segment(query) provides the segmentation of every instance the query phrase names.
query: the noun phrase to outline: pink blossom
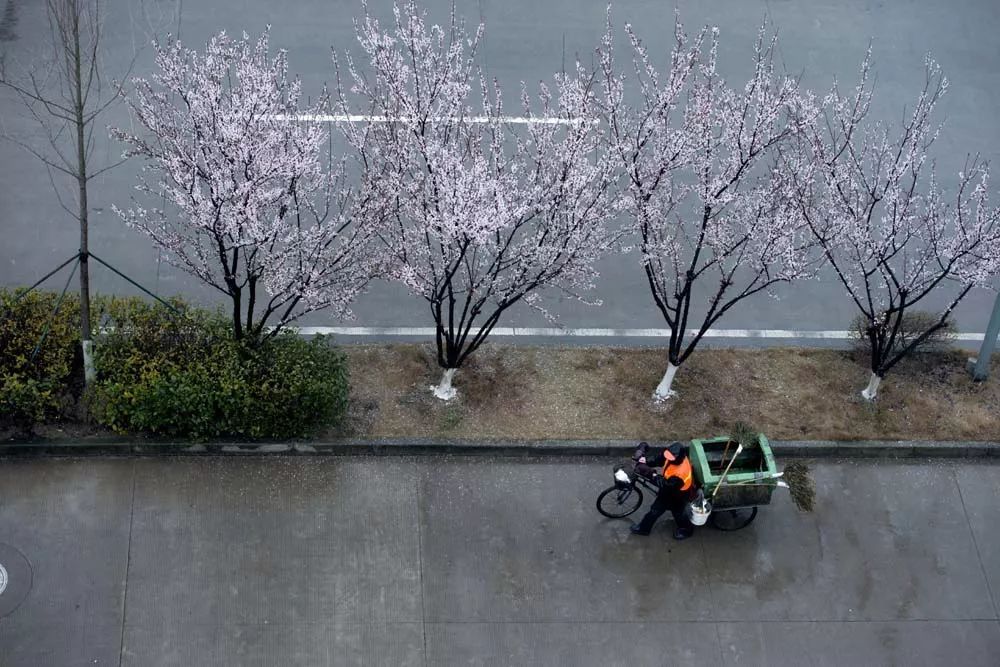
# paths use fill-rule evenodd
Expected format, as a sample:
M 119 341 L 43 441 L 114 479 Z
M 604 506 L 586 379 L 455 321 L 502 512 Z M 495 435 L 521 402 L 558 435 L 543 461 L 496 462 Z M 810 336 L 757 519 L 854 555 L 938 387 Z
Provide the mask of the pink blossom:
M 344 122 L 341 129 L 371 170 L 365 179 L 393 202 L 394 219 L 378 234 L 393 259 L 392 277 L 428 303 L 437 328 L 438 362 L 444 368 L 455 368 L 484 341 L 506 309 L 520 302 L 546 313 L 541 301 L 542 290 L 556 290 L 576 296 L 592 287 L 597 274 L 593 263 L 615 243 L 616 233 L 608 229 L 612 169 L 601 150 L 597 100 L 592 89 L 592 77 L 581 66 L 540 86 L 535 97 L 522 85 L 519 114 L 529 122 L 516 127 L 509 122 L 502 89 L 476 66 L 476 52 L 485 30 L 481 25 L 470 34 L 453 11 L 450 26 L 428 25 L 425 14 L 413 2 L 394 6 L 394 21 L 386 27 L 368 13 L 356 25 L 359 42 L 367 57 L 367 69 L 348 59 L 338 66 L 339 113 L 350 117 L 354 105 L 387 122 Z
M 350 317 L 349 304 L 383 268 L 374 240 L 375 224 L 385 208 L 371 189 L 351 190 L 345 186 L 345 161 L 328 168 L 323 155 L 330 137 L 322 125 L 288 121 L 301 113 L 318 114 L 326 108 L 326 95 L 304 108 L 300 81 L 288 76 L 285 51 L 269 56 L 267 31 L 255 42 L 219 34 L 210 40 L 202 53 L 184 48 L 179 41 L 164 47 L 156 45 L 156 73 L 149 79 L 136 78 L 129 103 L 135 119 L 147 131 L 142 135 L 118 128 L 112 134 L 127 145 L 126 155 L 140 156 L 148 161 L 136 189 L 152 202 L 164 202 L 165 208 L 114 209 L 129 225 L 147 234 L 175 265 L 226 294 L 233 302 L 234 334 L 259 335 L 273 317 L 271 334 L 306 312 L 329 307 L 337 317 Z M 258 287 L 267 295 L 257 305 Z
M 623 205 L 633 240 L 622 248 L 624 252 L 637 252 L 654 300 L 671 331 L 669 343 L 669 364 L 679 366 L 694 350 L 704 333 L 734 305 L 774 286 L 811 275 L 818 260 L 805 220 L 795 203 L 794 188 L 778 162 L 778 150 L 796 133 L 795 116 L 815 114 L 802 100 L 795 80 L 776 71 L 774 60 L 777 38 L 768 38 L 763 27 L 754 46 L 752 76 L 741 88 L 730 87 L 717 72 L 718 29 L 706 28 L 690 39 L 676 20 L 673 46 L 665 68 L 660 70 L 632 26 L 624 26 L 631 49 L 631 65 L 620 67 L 616 59 L 610 14 L 600 53 L 604 109 L 611 149 L 623 178 Z
M 802 213 L 843 286 L 867 322 L 873 376 L 881 377 L 926 338 L 944 326 L 954 308 L 972 288 L 984 286 L 1000 272 L 1000 209 L 989 204 L 989 166 L 975 158 L 969 158 L 951 195 L 941 190 L 928 152 L 941 128 L 932 121 L 933 110 L 949 85 L 935 62 L 927 58 L 925 84 L 900 128 L 867 119 L 873 93 L 870 49 L 862 64 L 859 83 L 852 91 L 843 94 L 836 84 L 822 102 L 823 115 L 802 120 L 795 150 L 788 153 L 795 167 L 788 169 Z M 915 333 L 906 345 L 900 344 L 900 332 L 906 312 L 933 292 L 952 286 L 950 298 L 928 330 Z

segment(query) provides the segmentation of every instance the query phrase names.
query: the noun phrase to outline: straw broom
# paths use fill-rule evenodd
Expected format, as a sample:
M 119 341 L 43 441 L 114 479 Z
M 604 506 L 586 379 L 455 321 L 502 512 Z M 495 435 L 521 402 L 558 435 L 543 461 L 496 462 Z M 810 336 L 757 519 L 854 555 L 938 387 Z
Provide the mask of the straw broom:
M 782 475 L 783 479 L 788 485 L 792 499 L 797 508 L 802 511 L 810 512 L 814 509 L 815 493 L 815 486 L 808 466 L 800 462 L 793 462 L 786 466 Z

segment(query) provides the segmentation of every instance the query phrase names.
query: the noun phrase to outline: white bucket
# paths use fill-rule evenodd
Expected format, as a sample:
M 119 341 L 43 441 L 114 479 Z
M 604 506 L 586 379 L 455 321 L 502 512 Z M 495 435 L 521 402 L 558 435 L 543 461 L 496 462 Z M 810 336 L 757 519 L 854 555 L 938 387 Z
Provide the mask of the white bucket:
M 699 503 L 697 502 L 691 503 L 687 506 L 689 518 L 692 524 L 696 526 L 701 526 L 705 525 L 712 510 L 711 504 L 707 500 L 703 500 Z

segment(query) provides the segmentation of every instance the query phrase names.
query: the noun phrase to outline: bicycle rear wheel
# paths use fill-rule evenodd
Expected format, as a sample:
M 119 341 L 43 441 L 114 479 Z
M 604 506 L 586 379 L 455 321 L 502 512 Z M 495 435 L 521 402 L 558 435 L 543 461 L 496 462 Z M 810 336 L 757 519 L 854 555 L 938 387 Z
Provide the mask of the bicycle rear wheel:
M 621 488 L 616 485 L 605 490 L 598 496 L 596 505 L 599 512 L 609 518 L 623 518 L 633 513 L 642 505 L 643 495 L 640 489 L 634 486 L 629 486 Z

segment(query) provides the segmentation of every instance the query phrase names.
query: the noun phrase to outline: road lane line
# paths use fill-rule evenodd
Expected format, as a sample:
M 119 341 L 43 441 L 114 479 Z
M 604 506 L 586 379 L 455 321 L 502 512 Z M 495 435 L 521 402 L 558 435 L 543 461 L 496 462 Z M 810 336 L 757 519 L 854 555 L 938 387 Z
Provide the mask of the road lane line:
M 495 327 L 490 335 L 517 337 L 570 337 L 613 338 L 649 337 L 667 338 L 670 334 L 670 329 L 642 328 L 569 328 Z M 839 330 L 735 329 L 709 329 L 705 334 L 706 338 L 818 339 L 845 340 L 850 339 L 850 331 Z M 435 335 L 435 327 L 350 327 L 328 326 L 302 326 L 292 328 L 303 335 L 373 336 L 397 336 L 426 337 Z M 960 333 L 954 339 L 961 341 L 983 341 L 985 333 Z M 696 330 L 688 330 L 689 335 L 695 334 Z
M 535 328 L 495 327 L 491 334 L 498 336 L 575 337 L 669 337 L 670 329 L 586 328 Z M 850 339 L 850 332 L 839 330 L 731 329 L 709 329 L 703 337 L 713 338 L 814 339 L 845 340 Z M 293 327 L 302 335 L 381 336 L 402 336 L 419 337 L 432 336 L 436 333 L 433 327 L 305 327 Z M 385 116 L 337 114 L 300 114 L 294 115 L 274 114 L 273 119 L 308 122 L 365 122 L 384 123 L 394 119 Z M 545 124 L 574 125 L 585 121 L 581 119 L 571 119 L 555 117 L 503 117 L 500 121 L 511 124 Z M 985 333 L 956 334 L 955 339 L 961 341 L 983 341 Z M 494 120 L 486 116 L 470 116 L 463 120 L 472 123 L 488 123 Z M 430 117 L 431 122 L 454 121 L 458 118 Z M 694 335 L 697 330 L 688 330 L 689 334 Z
M 491 123 L 495 120 L 505 124 L 568 125 L 577 125 L 586 121 L 581 118 L 539 117 L 503 117 L 496 119 L 486 116 L 469 116 L 464 118 L 452 117 L 431 117 L 427 119 L 431 122 L 454 122 L 460 120 L 470 123 L 477 124 Z M 408 121 L 413 119 L 406 117 L 396 118 L 374 115 L 313 114 L 274 114 L 266 117 L 281 121 L 322 122 L 361 122 L 384 123 L 394 121 Z

